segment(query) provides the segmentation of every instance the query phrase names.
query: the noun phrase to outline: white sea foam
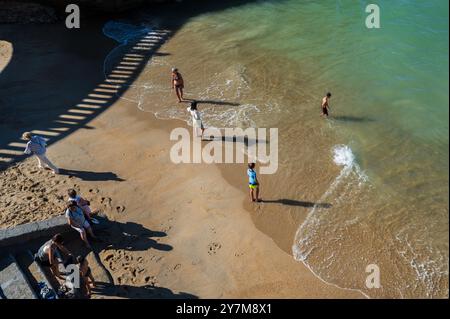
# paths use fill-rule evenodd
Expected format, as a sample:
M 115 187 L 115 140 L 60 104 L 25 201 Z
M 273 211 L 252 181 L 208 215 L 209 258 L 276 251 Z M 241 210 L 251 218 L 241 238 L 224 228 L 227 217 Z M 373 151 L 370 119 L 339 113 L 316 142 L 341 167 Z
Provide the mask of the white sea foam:
M 309 256 L 314 253 L 317 249 L 324 249 L 312 243 L 312 240 L 317 238 L 320 234 L 318 230 L 320 225 L 324 222 L 321 215 L 322 207 L 321 203 L 331 199 L 335 203 L 343 201 L 352 193 L 353 177 L 356 177 L 357 183 L 353 187 L 359 188 L 361 184 L 368 180 L 367 176 L 362 171 L 356 161 L 355 156 L 351 149 L 348 145 L 335 145 L 332 149 L 332 157 L 335 164 L 342 167 L 339 174 L 330 185 L 310 211 L 305 219 L 296 232 L 292 249 L 293 256 L 297 261 L 301 261 L 306 267 L 322 281 L 340 288 L 348 289 L 337 285 L 324 279 L 321 275 L 316 272 L 314 268 L 308 261 Z M 328 256 L 324 258 L 322 268 L 329 269 L 333 264 L 337 254 L 333 250 Z M 369 296 L 359 289 L 349 289 L 358 291 L 368 298 Z M 336 242 L 340 242 L 340 238 L 336 238 Z M 351 222 L 353 223 L 358 220 L 355 218 Z M 333 236 L 339 236 L 338 233 Z M 339 188 L 340 192 L 336 193 Z M 342 185 L 346 183 L 350 185 Z

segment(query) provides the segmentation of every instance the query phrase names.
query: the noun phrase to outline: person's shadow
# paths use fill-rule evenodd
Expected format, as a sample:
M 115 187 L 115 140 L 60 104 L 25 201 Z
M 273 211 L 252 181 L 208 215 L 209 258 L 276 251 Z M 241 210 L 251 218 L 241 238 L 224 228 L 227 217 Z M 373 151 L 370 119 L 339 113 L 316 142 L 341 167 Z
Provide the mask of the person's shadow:
M 125 180 L 119 177 L 115 173 L 111 172 L 100 172 L 84 171 L 78 170 L 60 169 L 59 172 L 60 175 L 66 175 L 70 177 L 72 176 L 87 181 L 123 181 Z
M 122 285 L 113 285 L 108 283 L 100 282 L 96 282 L 96 287 L 92 289 L 93 294 L 99 294 L 103 296 L 111 296 L 127 298 L 140 299 L 198 299 L 198 297 L 192 294 L 184 292 L 175 293 L 167 288 L 159 287 L 151 285 L 138 286 Z
M 276 200 L 262 200 L 262 203 L 276 203 L 285 205 L 290 206 L 297 206 L 309 208 L 315 207 L 322 208 L 328 208 L 332 207 L 332 205 L 328 203 L 317 203 L 305 201 L 300 201 L 288 199 L 280 199 Z
M 223 106 L 240 106 L 240 104 L 235 102 L 231 102 L 218 100 L 204 100 L 192 99 L 184 98 L 184 101 L 187 102 L 197 102 L 197 104 L 209 104 Z
M 154 249 L 164 251 L 169 251 L 173 249 L 170 245 L 159 242 L 152 238 L 158 238 L 167 236 L 166 232 L 158 231 L 153 231 L 144 227 L 143 225 L 132 222 L 121 223 L 121 222 L 109 220 L 100 216 L 94 216 L 100 222 L 99 225 L 93 225 L 93 231 L 102 238 L 102 242 L 95 244 L 98 251 L 107 248 L 118 250 L 119 249 L 134 251 L 145 251 L 149 249 Z

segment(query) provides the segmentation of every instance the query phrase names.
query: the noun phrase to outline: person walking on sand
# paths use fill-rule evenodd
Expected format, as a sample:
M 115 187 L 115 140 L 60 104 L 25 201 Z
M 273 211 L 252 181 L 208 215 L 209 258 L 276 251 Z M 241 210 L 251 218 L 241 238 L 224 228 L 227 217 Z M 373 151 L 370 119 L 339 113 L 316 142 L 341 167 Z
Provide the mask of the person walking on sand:
M 321 105 L 322 109 L 322 113 L 321 116 L 325 116 L 328 117 L 329 115 L 328 110 L 330 106 L 329 105 L 329 101 L 331 97 L 331 93 L 329 92 L 328 92 L 325 97 L 323 97 Z
M 69 202 L 74 201 L 76 202 L 79 208 L 81 208 L 89 222 L 95 224 L 99 224 L 99 221 L 91 216 L 92 212 L 90 206 L 90 202 L 79 195 L 77 193 L 74 189 L 69 189 L 68 192 L 68 196 L 69 196 L 68 200 Z
M 28 141 L 25 148 L 24 153 L 29 154 L 35 155 L 38 160 L 38 164 L 39 168 L 44 168 L 45 166 L 51 169 L 55 174 L 59 174 L 59 169 L 47 158 L 46 153 L 46 141 L 41 137 L 37 135 L 33 135 L 29 132 L 24 132 L 21 139 Z
M 190 113 L 192 117 L 193 124 L 193 128 L 194 126 L 197 137 L 198 137 L 197 133 L 197 129 L 201 129 L 201 137 L 203 140 L 203 134 L 205 129 L 201 118 L 201 115 L 197 108 L 197 102 L 195 101 L 193 101 L 187 109 Z
M 260 202 L 263 200 L 259 198 L 259 182 L 257 178 L 256 171 L 254 170 L 255 166 L 255 163 L 249 163 L 248 166 L 247 174 L 249 179 L 250 198 L 252 202 L 256 202 L 254 201 Z
M 73 201 L 68 204 L 65 214 L 66 217 L 70 226 L 78 232 L 79 232 L 80 236 L 84 243 L 85 243 L 86 247 L 91 248 L 91 246 L 87 238 L 87 232 L 93 239 L 97 239 L 93 232 L 93 231 L 82 210 L 78 207 L 76 202 Z
M 172 68 L 172 89 L 174 89 L 178 99 L 179 103 L 181 103 L 184 99 L 183 97 L 184 81 L 181 74 L 179 73 L 177 68 Z

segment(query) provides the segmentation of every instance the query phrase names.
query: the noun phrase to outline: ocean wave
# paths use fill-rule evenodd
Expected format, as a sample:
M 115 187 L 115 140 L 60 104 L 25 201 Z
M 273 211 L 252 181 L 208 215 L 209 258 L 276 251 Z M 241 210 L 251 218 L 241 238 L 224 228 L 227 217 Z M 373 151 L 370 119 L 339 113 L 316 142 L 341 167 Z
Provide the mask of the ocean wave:
M 309 211 L 307 216 L 296 232 L 292 249 L 293 257 L 304 264 L 318 277 L 323 281 L 341 288 L 356 290 L 369 297 L 412 298 L 417 297 L 441 297 L 449 295 L 446 286 L 448 278 L 448 260 L 443 249 L 437 249 L 433 243 L 428 240 L 430 230 L 418 221 L 412 222 L 403 202 L 393 202 L 393 197 L 380 198 L 379 190 L 374 197 L 374 189 L 368 177 L 358 164 L 355 156 L 350 147 L 346 145 L 335 145 L 331 150 L 333 162 L 342 169 L 318 201 L 330 203 L 330 209 L 317 204 Z M 379 266 L 382 278 L 382 286 L 378 289 L 369 289 L 365 286 L 366 266 L 374 263 Z M 385 209 L 388 204 L 391 210 Z M 396 210 L 391 209 L 398 206 Z

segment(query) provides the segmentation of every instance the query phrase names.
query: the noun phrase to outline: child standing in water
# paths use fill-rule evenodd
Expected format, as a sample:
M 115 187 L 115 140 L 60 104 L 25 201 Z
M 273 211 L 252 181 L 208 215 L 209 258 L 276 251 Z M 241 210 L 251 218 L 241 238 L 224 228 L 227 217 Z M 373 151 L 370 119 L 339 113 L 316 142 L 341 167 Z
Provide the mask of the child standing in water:
M 256 171 L 254 170 L 255 166 L 255 163 L 249 163 L 248 166 L 247 174 L 249 178 L 249 183 L 250 197 L 252 202 L 256 202 L 254 201 L 260 202 L 263 200 L 259 198 L 259 182 L 257 178 Z

